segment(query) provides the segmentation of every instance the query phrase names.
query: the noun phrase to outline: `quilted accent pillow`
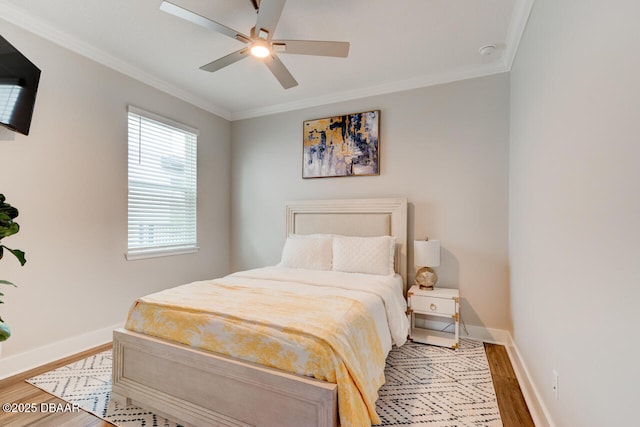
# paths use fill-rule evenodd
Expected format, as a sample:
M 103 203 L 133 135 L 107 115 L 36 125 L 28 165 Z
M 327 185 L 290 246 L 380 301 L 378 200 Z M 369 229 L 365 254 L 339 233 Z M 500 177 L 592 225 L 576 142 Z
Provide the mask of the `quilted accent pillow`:
M 287 238 L 283 249 L 281 261 L 278 266 L 282 267 L 308 269 L 313 270 L 331 270 L 332 262 L 332 239 L 328 237 L 312 237 L 300 235 L 293 235 Z
M 336 271 L 371 274 L 382 275 L 394 275 L 395 238 L 389 236 L 367 237 L 335 236 L 333 240 L 333 257 L 332 270 Z

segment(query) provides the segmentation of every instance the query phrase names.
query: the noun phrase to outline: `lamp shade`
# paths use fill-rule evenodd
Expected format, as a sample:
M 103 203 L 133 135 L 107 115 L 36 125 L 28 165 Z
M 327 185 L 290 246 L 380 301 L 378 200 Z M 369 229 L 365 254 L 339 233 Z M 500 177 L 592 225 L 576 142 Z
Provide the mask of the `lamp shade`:
M 438 267 L 440 264 L 440 240 L 414 240 L 414 265 L 421 267 Z

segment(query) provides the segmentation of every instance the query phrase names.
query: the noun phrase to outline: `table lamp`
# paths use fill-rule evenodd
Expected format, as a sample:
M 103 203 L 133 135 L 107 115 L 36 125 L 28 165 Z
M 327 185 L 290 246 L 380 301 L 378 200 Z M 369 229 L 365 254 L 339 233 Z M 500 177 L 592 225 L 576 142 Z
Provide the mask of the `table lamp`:
M 417 269 L 415 278 L 415 282 L 419 285 L 421 289 L 433 289 L 434 286 L 437 280 L 437 276 L 432 267 L 438 267 L 440 264 L 440 240 L 414 240 L 414 264 Z

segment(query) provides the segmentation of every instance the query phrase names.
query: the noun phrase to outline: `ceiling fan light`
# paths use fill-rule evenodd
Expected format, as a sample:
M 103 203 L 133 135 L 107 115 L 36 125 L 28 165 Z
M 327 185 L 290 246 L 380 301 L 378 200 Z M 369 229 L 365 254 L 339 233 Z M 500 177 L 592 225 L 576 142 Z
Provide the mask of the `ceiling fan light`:
M 271 52 L 270 49 L 262 44 L 256 44 L 251 47 L 250 51 L 253 56 L 260 58 L 264 58 L 270 55 Z

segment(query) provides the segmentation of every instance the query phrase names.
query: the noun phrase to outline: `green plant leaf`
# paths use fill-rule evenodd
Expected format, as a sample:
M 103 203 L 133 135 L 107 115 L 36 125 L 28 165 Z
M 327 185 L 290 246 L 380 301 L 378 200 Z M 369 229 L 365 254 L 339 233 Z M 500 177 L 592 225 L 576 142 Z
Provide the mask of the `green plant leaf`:
M 11 336 L 11 332 L 9 326 L 7 325 L 0 319 L 0 342 L 5 341 Z
M 19 225 L 12 220 L 19 215 L 18 210 L 14 207 L 7 203 L 5 203 L 5 198 L 3 194 L 0 194 L 0 239 L 9 236 L 18 232 L 19 230 Z
M 5 215 L 7 215 L 11 220 L 15 218 L 19 215 L 19 213 L 18 209 L 6 203 L 2 202 L 1 204 L 0 202 L 0 214 Z
M 0 245 L 0 253 L 2 248 L 6 249 L 16 257 L 22 266 L 26 263 L 26 260 L 24 251 L 15 249 L 8 248 L 8 247 L 4 245 Z
M 6 237 L 10 236 L 19 232 L 20 228 L 19 224 L 12 220 L 17 217 L 19 213 L 17 209 L 5 202 L 5 195 L 0 193 L 0 240 Z M 21 250 L 16 249 L 12 249 L 4 245 L 0 245 L 0 258 L 1 260 L 4 254 L 4 249 L 6 249 L 16 257 L 22 266 L 26 263 L 25 253 Z M 0 316 L 0 342 L 7 340 L 10 337 L 11 333 L 9 326 L 5 324 L 2 318 Z M 0 280 L 0 284 L 4 285 L 17 286 L 14 284 L 6 280 Z M 4 293 L 0 292 L 0 297 L 4 297 Z M 0 305 L 5 303 L 0 299 Z
M 0 239 L 10 236 L 19 232 L 20 228 L 19 224 L 14 222 L 11 220 L 7 221 L 0 221 Z
M 0 284 L 11 285 L 15 287 L 17 287 L 17 285 L 13 284 L 13 283 L 6 280 L 0 280 Z

